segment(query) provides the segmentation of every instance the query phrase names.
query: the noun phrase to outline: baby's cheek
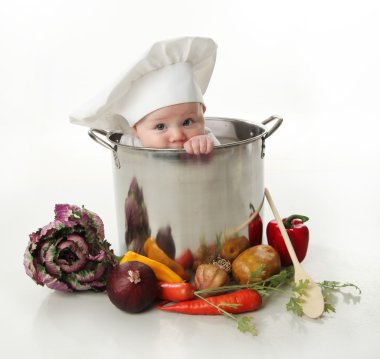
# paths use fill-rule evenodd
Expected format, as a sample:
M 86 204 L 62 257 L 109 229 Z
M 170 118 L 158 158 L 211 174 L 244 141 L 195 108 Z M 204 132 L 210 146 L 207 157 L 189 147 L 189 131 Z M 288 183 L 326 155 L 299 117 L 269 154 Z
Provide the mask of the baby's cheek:
M 192 135 L 191 137 L 204 135 L 205 134 L 205 130 L 204 130 L 203 126 L 198 126 L 192 131 Z

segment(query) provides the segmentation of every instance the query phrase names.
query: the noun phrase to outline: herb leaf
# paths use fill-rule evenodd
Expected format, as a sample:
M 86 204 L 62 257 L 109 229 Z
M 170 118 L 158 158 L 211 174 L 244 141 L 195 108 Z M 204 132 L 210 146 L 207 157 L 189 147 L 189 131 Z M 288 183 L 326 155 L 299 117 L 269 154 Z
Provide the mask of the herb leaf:
M 318 283 L 324 291 L 325 290 L 335 290 L 339 291 L 340 289 L 348 287 L 351 287 L 357 290 L 359 295 L 362 293 L 360 288 L 356 285 L 351 283 L 342 283 L 335 281 L 327 281 L 325 280 L 324 282 Z
M 350 287 L 356 289 L 359 295 L 355 296 L 351 296 L 355 299 L 361 295 L 361 290 L 357 285 L 350 283 L 342 283 L 335 281 L 326 281 L 326 280 L 317 284 L 320 285 L 323 294 L 325 305 L 324 310 L 326 313 L 331 312 L 336 312 L 335 308 L 332 304 L 331 302 L 333 301 L 334 293 L 339 292 L 341 292 L 341 289 Z
M 268 297 L 273 293 L 279 293 L 290 298 L 286 306 L 287 311 L 292 312 L 301 318 L 304 315 L 302 307 L 306 290 L 310 284 L 310 280 L 301 280 L 296 283 L 294 280 L 294 270 L 293 265 L 282 270 L 277 274 L 263 280 L 259 277 L 265 269 L 264 265 L 258 267 L 255 271 L 250 273 L 249 280 L 247 284 L 239 284 L 227 285 L 222 287 L 206 289 L 195 292 L 195 296 L 199 297 L 208 302 L 208 300 L 201 295 L 207 293 L 215 293 L 228 292 L 244 288 L 255 290 L 263 297 Z M 321 287 L 324 300 L 324 313 L 335 312 L 335 309 L 331 302 L 334 300 L 333 295 L 340 292 L 344 295 L 348 295 L 341 292 L 343 288 L 354 288 L 358 293 L 356 296 L 350 295 L 350 298 L 356 299 L 360 297 L 361 291 L 359 287 L 351 283 L 342 283 L 335 281 L 324 281 L 317 284 Z M 227 312 L 218 306 L 209 303 L 214 306 L 225 316 L 237 322 L 238 329 L 243 333 L 247 332 L 254 336 L 257 336 L 257 330 L 253 322 L 253 318 L 248 316 L 238 316 Z M 231 304 L 224 303 L 222 304 L 232 307 L 238 306 L 235 304 Z
M 330 312 L 334 312 L 334 313 L 336 312 L 335 308 L 332 304 L 328 303 L 325 299 L 324 312 L 328 313 Z
M 230 303 L 222 302 L 216 306 L 220 309 L 220 307 L 235 308 L 237 308 L 243 304 L 235 303 Z
M 241 317 L 237 317 L 236 322 L 237 320 L 238 329 L 242 332 L 244 333 L 247 332 L 254 336 L 257 336 L 257 331 L 256 327 L 252 321 L 252 317 L 247 316 L 243 316 Z
M 290 297 L 289 301 L 286 306 L 287 310 L 292 312 L 296 314 L 297 316 L 302 317 L 304 313 L 303 314 L 302 303 L 303 301 L 301 297 L 297 296 L 299 297 L 292 296 L 294 297 Z
M 264 264 L 260 264 L 255 270 L 256 271 L 250 272 L 248 281 L 251 282 L 256 282 L 261 281 L 260 277 L 262 276 L 265 269 L 265 265 Z
M 294 275 L 294 270 L 293 266 L 291 266 L 270 277 L 267 281 L 268 285 L 275 287 L 278 287 L 289 283 L 293 281 Z
M 300 296 L 304 296 L 306 293 L 306 291 L 310 283 L 309 279 L 303 280 L 302 279 L 297 283 L 293 281 L 291 284 L 291 287 L 292 291 L 296 293 Z

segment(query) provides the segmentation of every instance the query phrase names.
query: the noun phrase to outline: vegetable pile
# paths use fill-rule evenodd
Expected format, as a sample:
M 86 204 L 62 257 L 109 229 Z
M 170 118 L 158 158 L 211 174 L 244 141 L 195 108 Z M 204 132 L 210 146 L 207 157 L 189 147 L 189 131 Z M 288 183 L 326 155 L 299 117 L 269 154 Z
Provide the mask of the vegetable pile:
M 231 238 L 217 239 L 215 243 L 207 244 L 203 239 L 194 253 L 188 248 L 175 259 L 175 246 L 170 227 L 159 229 L 155 240 L 151 235 L 147 222 L 138 223 L 128 211 L 128 225 L 136 229 L 128 239 L 132 248 L 121 257 L 116 256 L 105 239 L 103 223 L 98 215 L 82 207 L 64 204 L 55 206 L 55 220 L 31 234 L 24 258 L 25 271 L 37 284 L 61 291 L 106 291 L 110 300 L 117 308 L 130 313 L 138 313 L 154 306 L 159 310 L 192 315 L 222 315 L 235 321 L 239 330 L 257 336 L 257 331 L 251 316 L 239 314 L 258 310 L 274 292 L 285 295 L 290 299 L 285 308 L 299 316 L 303 315 L 302 305 L 309 282 L 305 281 L 294 282 L 294 271 L 280 233 L 274 222 L 269 222 L 267 228 L 268 244 L 262 244 L 262 219 L 257 220 L 249 226 L 249 238 L 237 234 Z M 309 240 L 309 231 L 304 223 L 307 217 L 301 216 L 291 216 L 284 219 L 298 258 L 301 262 L 305 258 Z M 324 281 L 318 284 L 322 290 L 325 302 L 325 312 L 335 312 L 332 302 L 333 293 L 350 286 L 360 293 L 360 289 L 353 284 Z M 137 205 L 144 214 L 141 190 L 137 187 L 130 193 L 128 206 Z

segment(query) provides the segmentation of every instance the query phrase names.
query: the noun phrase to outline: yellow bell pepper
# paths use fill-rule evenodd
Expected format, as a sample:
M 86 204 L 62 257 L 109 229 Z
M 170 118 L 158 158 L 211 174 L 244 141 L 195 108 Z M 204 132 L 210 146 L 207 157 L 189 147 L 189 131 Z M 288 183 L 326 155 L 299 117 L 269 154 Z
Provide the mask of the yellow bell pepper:
M 159 262 L 170 268 L 173 271 L 186 280 L 189 279 L 189 275 L 181 265 L 174 260 L 169 257 L 157 244 L 155 240 L 151 236 L 144 242 L 144 250 L 147 255 L 147 257 L 151 259 Z
M 118 264 L 122 264 L 128 261 L 135 261 L 143 263 L 147 265 L 152 269 L 155 274 L 158 281 L 175 283 L 176 282 L 181 282 L 185 280 L 167 266 L 159 262 L 149 258 L 145 256 L 132 251 L 128 251 L 122 258 Z

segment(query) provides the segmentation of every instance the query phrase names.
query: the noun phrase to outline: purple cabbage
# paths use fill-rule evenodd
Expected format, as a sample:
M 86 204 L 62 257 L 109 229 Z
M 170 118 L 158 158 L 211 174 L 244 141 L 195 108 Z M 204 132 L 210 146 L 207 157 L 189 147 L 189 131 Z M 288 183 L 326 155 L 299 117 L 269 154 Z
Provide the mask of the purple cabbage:
M 90 290 L 97 291 L 104 291 L 106 287 L 106 280 L 109 269 L 117 263 L 117 258 L 110 248 L 110 244 L 104 239 L 104 224 L 98 215 L 82 207 L 65 204 L 56 204 L 55 209 L 55 220 L 29 235 L 29 242 L 24 255 L 24 265 L 26 273 L 39 285 L 46 286 L 53 289 L 69 292 Z

